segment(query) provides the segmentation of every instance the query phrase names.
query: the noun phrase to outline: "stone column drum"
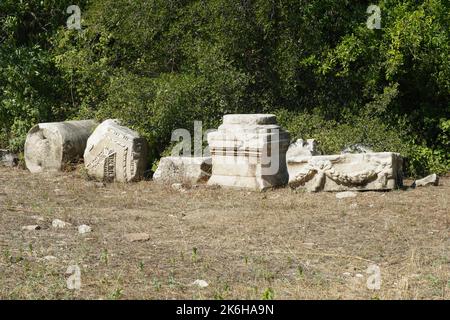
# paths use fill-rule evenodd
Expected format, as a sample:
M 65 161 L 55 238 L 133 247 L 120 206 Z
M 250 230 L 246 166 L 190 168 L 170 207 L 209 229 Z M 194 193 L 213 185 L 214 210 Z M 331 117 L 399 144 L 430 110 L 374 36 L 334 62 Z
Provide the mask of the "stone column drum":
M 86 146 L 87 140 L 98 124 L 92 120 L 84 120 L 82 121 L 72 121 L 53 123 L 42 123 L 35 126 L 30 130 L 26 138 L 24 154 L 26 166 L 32 173 L 61 171 L 65 164 L 78 161 L 83 155 Z
M 286 163 L 286 154 L 290 141 L 289 133 L 282 130 L 277 124 L 275 116 L 270 114 L 236 114 L 224 116 L 222 125 L 214 132 L 208 134 L 208 139 L 212 160 L 212 175 L 207 185 L 218 185 L 226 187 L 248 188 L 256 191 L 287 184 L 289 179 Z
M 134 182 L 142 179 L 147 165 L 147 158 L 148 148 L 147 141 L 143 138 L 135 131 L 120 125 L 119 120 L 107 120 L 100 124 L 88 140 L 86 149 L 84 155 L 85 167 L 89 176 L 101 180 L 111 182 L 115 181 L 120 182 Z

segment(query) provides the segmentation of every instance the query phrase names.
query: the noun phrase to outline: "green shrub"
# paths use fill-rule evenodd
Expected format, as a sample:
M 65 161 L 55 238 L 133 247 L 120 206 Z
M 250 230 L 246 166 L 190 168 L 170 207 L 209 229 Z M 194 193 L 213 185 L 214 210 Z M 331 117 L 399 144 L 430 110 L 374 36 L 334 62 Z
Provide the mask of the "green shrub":
M 366 27 L 368 1 L 353 2 L 328 0 L 244 1 L 212 0 L 141 1 L 113 0 L 79 1 L 82 12 L 82 31 L 65 29 L 66 7 L 73 3 L 63 0 L 3 0 L 0 5 L 0 146 L 21 149 L 26 132 L 34 123 L 79 118 L 118 118 L 144 135 L 150 141 L 152 162 L 171 147 L 171 131 L 182 128 L 192 131 L 194 120 L 202 121 L 204 129 L 217 128 L 224 113 L 276 113 L 295 138 L 317 138 L 327 153 L 334 153 L 351 144 L 360 143 L 369 145 L 376 151 L 397 151 L 407 158 L 407 173 L 418 177 L 432 171 L 442 173 L 449 171 L 450 53 L 450 2 L 441 0 L 405 1 L 380 0 L 382 30 L 371 30 Z

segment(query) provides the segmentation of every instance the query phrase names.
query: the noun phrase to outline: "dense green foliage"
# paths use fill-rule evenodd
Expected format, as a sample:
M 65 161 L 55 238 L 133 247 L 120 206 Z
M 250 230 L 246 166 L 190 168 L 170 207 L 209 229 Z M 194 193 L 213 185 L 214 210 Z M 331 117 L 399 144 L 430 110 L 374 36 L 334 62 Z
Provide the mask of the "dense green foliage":
M 352 143 L 363 143 L 378 151 L 399 151 L 409 160 L 407 167 L 409 175 L 421 175 L 431 171 L 442 173 L 450 169 L 449 141 L 450 129 L 450 4 L 448 0 L 403 1 L 381 0 L 382 30 L 372 30 L 366 27 L 368 1 L 300 0 L 273 1 L 269 0 L 154 0 L 150 1 L 100 0 L 79 2 L 82 12 L 82 31 L 65 29 L 67 1 L 3 0 L 0 4 L 0 118 L 1 124 L 0 145 L 20 149 L 25 133 L 33 123 L 60 119 L 94 117 L 101 119 L 117 117 L 146 136 L 152 147 L 152 158 L 156 159 L 170 144 L 171 132 L 179 127 L 193 130 L 193 120 L 203 120 L 204 129 L 217 127 L 223 114 L 263 112 L 275 113 L 294 138 L 318 138 L 324 152 L 335 153 Z

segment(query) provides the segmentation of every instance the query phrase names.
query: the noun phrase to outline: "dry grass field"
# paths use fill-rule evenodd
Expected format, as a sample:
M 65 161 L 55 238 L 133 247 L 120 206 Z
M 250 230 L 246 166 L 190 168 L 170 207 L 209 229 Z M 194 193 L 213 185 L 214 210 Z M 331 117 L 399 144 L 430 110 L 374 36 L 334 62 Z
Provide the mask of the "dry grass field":
M 80 170 L 53 176 L 31 174 L 23 170 L 0 169 L 0 299 L 308 299 L 450 299 L 450 178 L 441 178 L 441 186 L 402 191 L 359 193 L 356 198 L 338 200 L 333 193 L 310 194 L 281 189 L 261 193 L 201 187 L 178 191 L 147 181 L 134 184 L 110 184 L 105 186 L 85 179 Z M 67 289 L 67 267 L 77 265 L 81 270 L 81 290 Z M 368 267 L 373 264 L 380 267 L 382 284 L 379 290 L 367 289 Z M 131 243 L 124 235 L 138 232 L 149 233 L 149 241 Z M 58 218 L 73 225 L 62 229 L 52 228 L 52 220 Z M 93 232 L 82 235 L 78 234 L 77 225 L 90 225 Z M 201 289 L 191 283 L 198 279 L 205 280 L 210 286 Z M 41 230 L 23 231 L 22 226 L 39 225 Z

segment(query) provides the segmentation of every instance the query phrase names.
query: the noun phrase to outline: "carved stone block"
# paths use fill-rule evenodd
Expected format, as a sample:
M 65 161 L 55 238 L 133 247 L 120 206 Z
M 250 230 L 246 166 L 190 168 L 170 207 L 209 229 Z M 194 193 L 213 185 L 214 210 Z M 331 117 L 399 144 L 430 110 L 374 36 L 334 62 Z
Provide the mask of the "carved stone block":
M 278 126 L 274 115 L 260 114 L 243 114 L 239 115 L 228 115 L 224 116 L 223 124 L 214 132 L 208 134 L 208 140 L 212 161 L 212 175 L 207 184 L 229 187 L 247 188 L 257 190 L 262 190 L 268 188 L 287 184 L 288 178 L 286 163 L 286 153 L 290 140 L 289 133 L 285 132 Z
M 349 191 L 382 190 L 391 190 L 396 188 L 402 186 L 402 165 L 403 161 L 400 155 L 396 153 L 385 152 L 381 153 L 347 154 L 320 156 L 304 156 L 288 158 L 289 185 L 294 188 L 304 188 L 310 192 L 327 191 Z
M 138 133 L 126 127 L 120 125 L 119 120 L 107 120 L 100 124 L 88 140 L 86 149 L 84 155 L 85 165 L 88 175 L 97 179 L 110 182 L 114 181 L 121 182 L 133 182 L 142 179 L 147 165 L 147 159 L 148 145 L 144 138 L 140 137 Z

